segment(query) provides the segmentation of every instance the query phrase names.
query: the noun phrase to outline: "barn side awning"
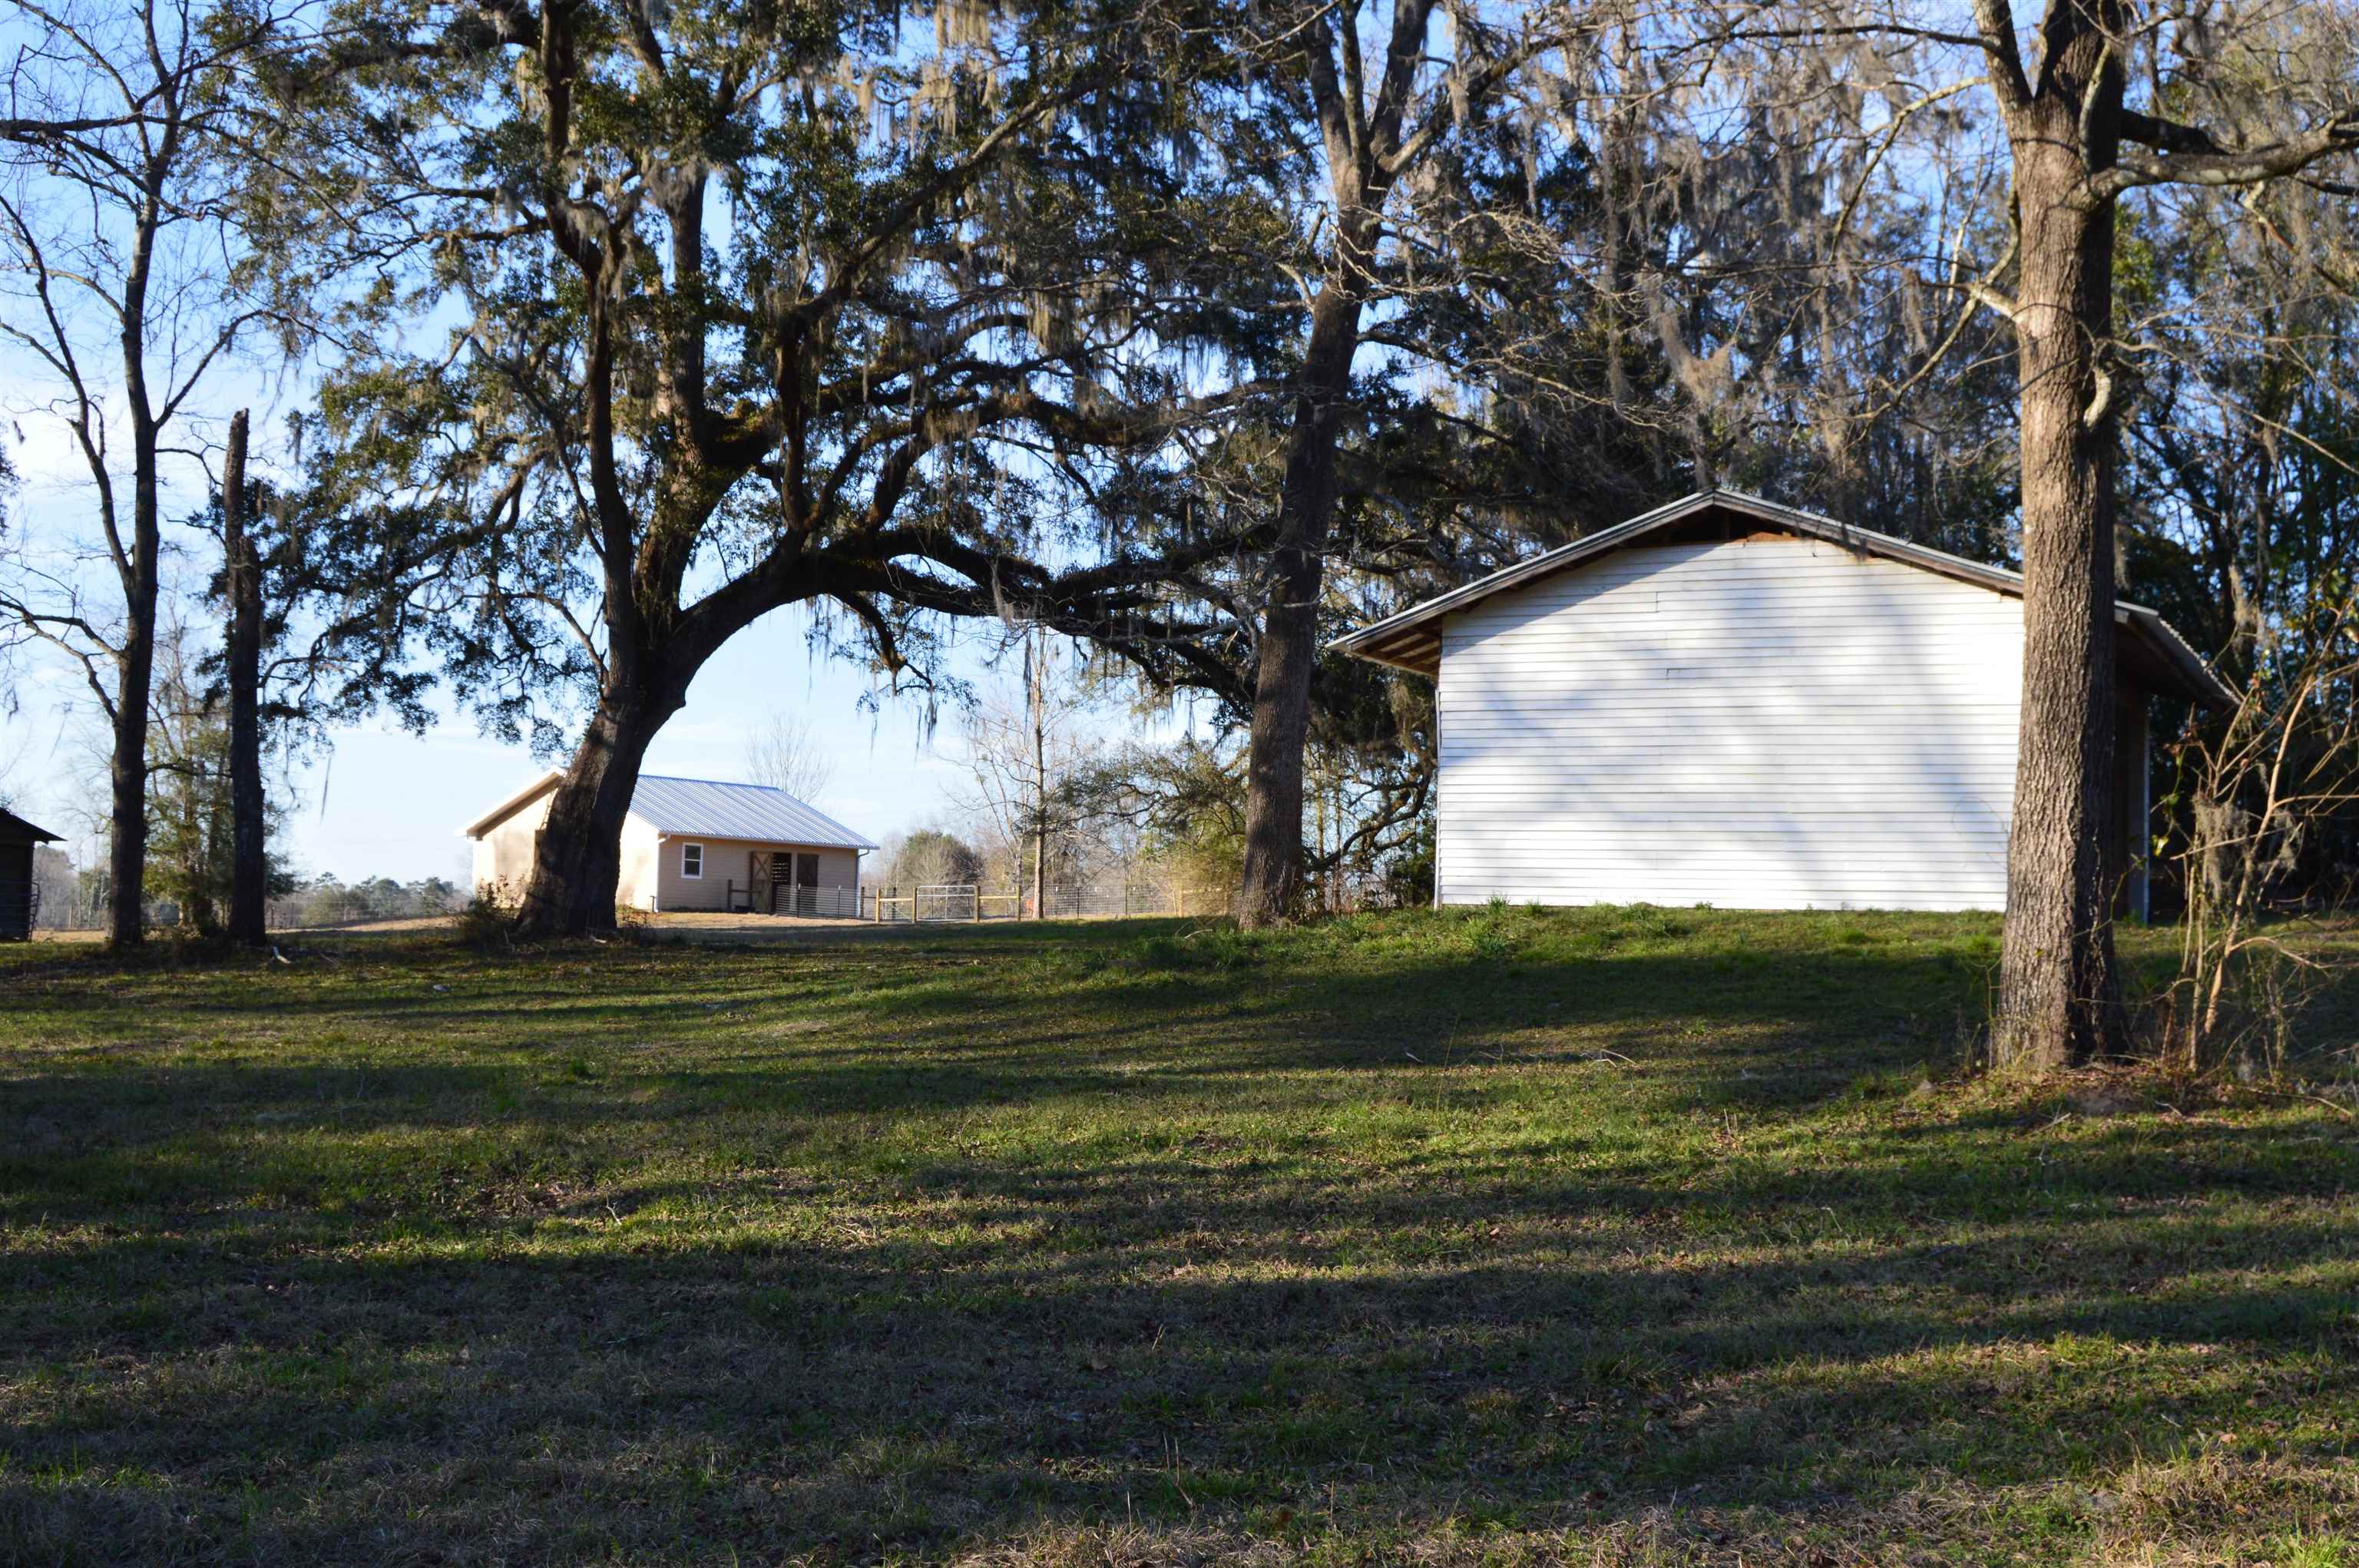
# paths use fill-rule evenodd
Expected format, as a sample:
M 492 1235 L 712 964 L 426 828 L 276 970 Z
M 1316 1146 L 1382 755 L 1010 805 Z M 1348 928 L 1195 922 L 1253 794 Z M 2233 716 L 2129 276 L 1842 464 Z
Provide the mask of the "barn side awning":
M 1507 568 L 1330 642 L 1332 649 L 1433 678 L 1440 670 L 1442 623 L 1449 616 L 1495 596 L 1577 568 L 1615 550 L 1634 545 L 1739 538 L 1763 531 L 1821 539 L 1866 556 L 1894 561 L 2020 598 L 2024 590 L 2021 574 L 1738 492 L 1703 491 Z M 2122 668 L 2147 689 L 2219 711 L 2235 706 L 2234 695 L 2158 612 L 2117 600 L 2115 615 Z

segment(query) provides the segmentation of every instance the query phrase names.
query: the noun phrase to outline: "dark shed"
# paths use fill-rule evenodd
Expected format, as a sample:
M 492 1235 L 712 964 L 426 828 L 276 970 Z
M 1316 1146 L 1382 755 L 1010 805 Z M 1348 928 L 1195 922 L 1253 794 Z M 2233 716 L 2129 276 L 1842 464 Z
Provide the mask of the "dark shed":
M 58 842 L 60 837 L 5 810 L 0 810 L 0 941 L 28 939 L 38 909 L 38 889 L 32 866 L 36 844 Z

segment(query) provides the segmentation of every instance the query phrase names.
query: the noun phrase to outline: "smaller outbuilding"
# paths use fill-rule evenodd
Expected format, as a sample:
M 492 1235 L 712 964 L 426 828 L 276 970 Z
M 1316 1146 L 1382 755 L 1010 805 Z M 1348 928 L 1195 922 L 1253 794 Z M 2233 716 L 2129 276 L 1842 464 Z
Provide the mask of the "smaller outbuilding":
M 858 917 L 860 856 L 877 844 L 781 789 L 759 785 L 644 775 L 638 779 L 622 837 L 617 906 L 656 912 L 700 910 Z M 477 888 L 520 893 L 531 874 L 538 844 L 561 772 L 552 770 L 506 799 L 462 831 L 474 842 L 473 879 Z
M 28 941 L 38 911 L 38 886 L 34 874 L 35 847 L 39 844 L 59 842 L 60 837 L 4 810 L 0 810 L 0 940 Z

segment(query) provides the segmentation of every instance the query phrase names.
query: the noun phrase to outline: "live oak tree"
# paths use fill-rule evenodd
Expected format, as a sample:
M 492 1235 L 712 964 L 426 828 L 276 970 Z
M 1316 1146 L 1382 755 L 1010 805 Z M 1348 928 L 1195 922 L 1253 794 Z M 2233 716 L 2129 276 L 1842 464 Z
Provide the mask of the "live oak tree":
M 1122 4 L 778 8 L 756 0 L 561 0 L 383 8 L 363 0 L 349 15 L 355 34 L 289 90 L 320 127 L 302 203 L 338 245 L 427 261 L 430 274 L 396 305 L 457 317 L 445 351 L 355 353 L 322 398 L 332 445 L 315 468 L 315 491 L 345 515 L 404 516 L 439 541 L 429 568 L 400 575 L 386 613 L 424 632 L 466 699 L 500 724 L 554 734 L 547 693 L 580 691 L 581 733 L 553 800 L 520 919 L 528 931 L 575 933 L 612 925 L 622 822 L 647 748 L 711 655 L 762 615 L 810 604 L 819 638 L 922 678 L 936 619 L 1006 610 L 1070 626 L 1111 623 L 1149 599 L 1167 563 L 1060 511 L 1061 463 L 1081 445 L 1146 440 L 1185 389 L 1150 354 L 1162 295 L 1156 257 L 1191 220 L 1170 133 L 1190 41 L 1151 6 Z

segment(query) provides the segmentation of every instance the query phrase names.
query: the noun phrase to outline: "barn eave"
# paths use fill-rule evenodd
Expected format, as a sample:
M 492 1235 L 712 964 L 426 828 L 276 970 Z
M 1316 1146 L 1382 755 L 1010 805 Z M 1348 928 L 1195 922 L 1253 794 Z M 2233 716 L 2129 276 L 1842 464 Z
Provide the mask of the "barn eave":
M 2021 574 L 1741 493 L 1716 490 L 1697 493 L 1585 538 L 1516 564 L 1329 642 L 1330 649 L 1427 677 L 1439 678 L 1443 620 L 1498 594 L 1530 585 L 1640 541 L 1666 542 L 1681 538 L 1740 539 L 1739 527 L 1823 540 L 1867 556 L 1888 559 L 2019 598 L 2024 591 Z M 2234 694 L 2157 611 L 2117 600 L 2116 625 L 2131 634 L 2121 644 L 2123 667 L 2149 689 L 2221 712 L 2234 706 Z

